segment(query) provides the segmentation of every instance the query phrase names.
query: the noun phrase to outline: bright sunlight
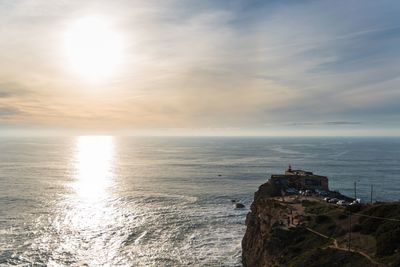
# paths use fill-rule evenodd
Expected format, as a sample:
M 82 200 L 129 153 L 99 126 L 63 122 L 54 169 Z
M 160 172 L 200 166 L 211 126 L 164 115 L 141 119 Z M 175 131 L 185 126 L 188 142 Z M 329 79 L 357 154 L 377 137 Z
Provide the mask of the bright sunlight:
M 79 195 L 87 199 L 93 199 L 100 198 L 104 193 L 112 178 L 113 172 L 112 173 L 113 155 L 113 138 L 110 136 L 82 136 L 77 139 L 76 150 L 76 158 L 75 158 L 77 174 L 77 180 L 74 186 Z
M 94 82 L 102 80 L 111 76 L 116 72 L 121 62 L 122 56 L 122 43 L 120 35 L 105 18 L 99 17 L 87 17 L 78 20 L 70 26 L 65 34 L 64 47 L 68 66 L 73 73 L 77 74 L 86 80 Z

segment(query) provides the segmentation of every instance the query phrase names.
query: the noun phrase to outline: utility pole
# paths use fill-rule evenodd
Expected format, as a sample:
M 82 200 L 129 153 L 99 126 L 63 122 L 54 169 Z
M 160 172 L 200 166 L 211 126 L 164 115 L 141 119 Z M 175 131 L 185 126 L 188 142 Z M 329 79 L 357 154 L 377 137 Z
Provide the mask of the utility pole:
M 373 184 L 371 184 L 371 189 L 370 202 L 372 205 L 373 201 Z
M 357 199 L 356 186 L 356 180 L 354 183 L 354 199 L 356 200 Z
M 352 250 L 351 249 L 351 231 L 352 233 L 351 226 L 351 212 L 349 212 L 349 228 L 348 243 L 348 251 Z

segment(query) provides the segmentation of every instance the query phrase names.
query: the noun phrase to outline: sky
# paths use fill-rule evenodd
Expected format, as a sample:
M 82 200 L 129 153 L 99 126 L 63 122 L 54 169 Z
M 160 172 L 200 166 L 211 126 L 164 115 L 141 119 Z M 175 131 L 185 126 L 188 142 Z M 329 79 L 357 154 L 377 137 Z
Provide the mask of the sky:
M 141 135 L 188 135 L 343 136 L 353 135 L 372 136 L 400 136 L 400 3 L 396 1 L 353 0 L 321 1 L 196 1 L 122 1 L 90 1 L 0 0 L 0 134 L 68 133 L 77 134 L 85 133 Z

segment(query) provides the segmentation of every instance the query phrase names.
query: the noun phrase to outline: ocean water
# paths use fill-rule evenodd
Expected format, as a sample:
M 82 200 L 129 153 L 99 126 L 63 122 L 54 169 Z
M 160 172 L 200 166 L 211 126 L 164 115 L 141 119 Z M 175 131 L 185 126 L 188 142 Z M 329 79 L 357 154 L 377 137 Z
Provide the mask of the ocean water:
M 282 173 L 289 163 L 294 168 L 303 168 L 329 177 L 330 187 L 343 193 L 354 195 L 353 184 L 357 181 L 357 193 L 365 202 L 370 200 L 370 184 L 374 185 L 373 201 L 400 200 L 400 138 L 174 138 L 137 138 L 98 136 L 86 136 L 66 138 L 0 138 L 0 265 L 43 266 L 240 266 L 241 240 L 245 230 L 245 217 L 257 187 L 267 180 L 271 173 Z M 234 209 L 231 199 L 235 199 L 247 205 L 244 210 Z

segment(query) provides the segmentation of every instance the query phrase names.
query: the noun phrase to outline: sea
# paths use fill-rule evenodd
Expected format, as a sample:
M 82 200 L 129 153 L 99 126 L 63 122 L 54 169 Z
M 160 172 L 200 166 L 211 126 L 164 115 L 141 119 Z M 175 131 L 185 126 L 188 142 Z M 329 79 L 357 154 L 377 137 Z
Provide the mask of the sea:
M 274 173 L 283 173 L 289 164 L 294 168 L 309 170 L 317 174 L 328 176 L 330 188 L 351 196 L 355 195 L 365 202 L 371 201 L 371 186 L 373 186 L 372 201 L 396 201 L 400 199 L 400 138 L 364 138 L 358 137 L 320 138 L 202 137 L 140 137 L 79 136 L 75 137 L 0 137 L 0 266 L 16 265 L 21 266 L 241 266 L 241 240 L 245 232 L 245 220 L 255 192 Z M 245 209 L 236 209 L 233 200 L 245 205 Z

